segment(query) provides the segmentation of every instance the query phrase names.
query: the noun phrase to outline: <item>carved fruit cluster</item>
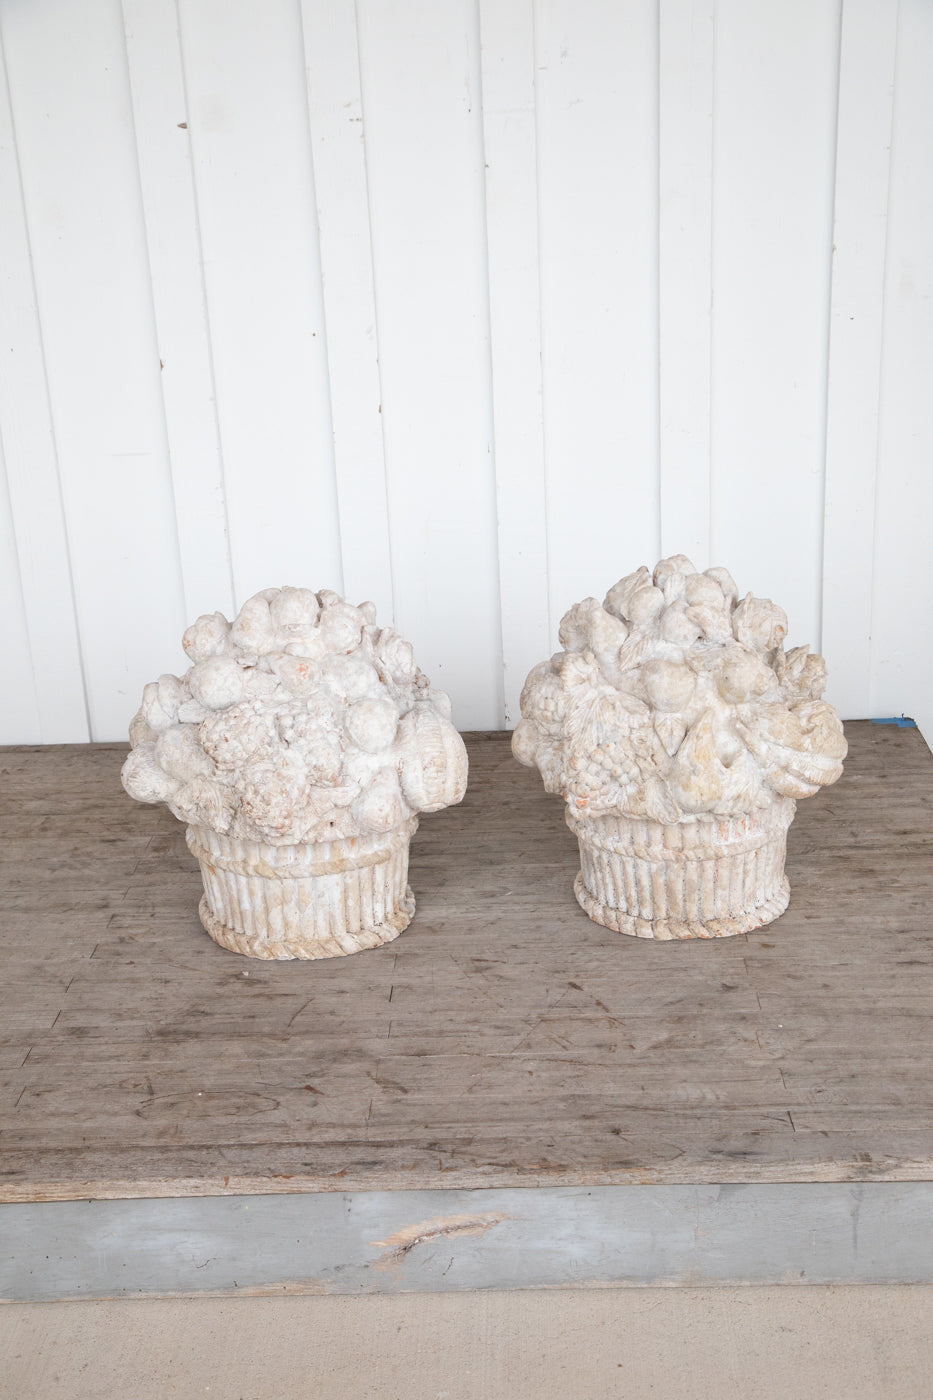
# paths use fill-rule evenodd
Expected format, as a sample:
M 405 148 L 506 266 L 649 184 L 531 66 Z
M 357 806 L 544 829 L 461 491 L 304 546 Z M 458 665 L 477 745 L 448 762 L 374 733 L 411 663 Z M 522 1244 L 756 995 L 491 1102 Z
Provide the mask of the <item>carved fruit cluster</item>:
M 220 612 L 200 617 L 184 634 L 183 646 L 193 664 L 182 678 L 167 674 L 145 687 L 141 708 L 129 727 L 132 749 L 122 771 L 123 784 L 131 796 L 145 802 L 165 802 L 179 819 L 239 838 L 276 845 L 311 843 L 389 830 L 420 811 L 434 811 L 463 799 L 468 764 L 462 740 L 450 721 L 450 702 L 416 667 L 411 646 L 391 629 L 377 627 L 374 604 L 350 605 L 332 591 L 285 587 L 265 590 L 248 599 L 231 625 Z
M 531 670 L 521 697 L 522 718 L 513 735 L 513 752 L 522 763 L 539 768 L 547 790 L 560 793 L 577 814 L 620 813 L 671 824 L 695 813 L 732 817 L 772 802 L 776 795 L 803 798 L 839 778 L 847 747 L 836 711 L 821 698 L 827 678 L 824 660 L 802 645 L 785 654 L 786 615 L 776 604 L 749 594 L 740 601 L 732 576 L 722 567 L 699 573 L 684 555 L 661 560 L 652 574 L 644 565 L 611 588 L 602 605 L 593 597 L 573 606 L 561 622 L 559 636 L 564 650 Z

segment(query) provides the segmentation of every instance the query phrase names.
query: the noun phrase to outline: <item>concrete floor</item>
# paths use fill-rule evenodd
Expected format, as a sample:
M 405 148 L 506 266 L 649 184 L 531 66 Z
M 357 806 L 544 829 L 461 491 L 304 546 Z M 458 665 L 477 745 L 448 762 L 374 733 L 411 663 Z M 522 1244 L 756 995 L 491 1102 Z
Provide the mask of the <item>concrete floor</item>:
M 140 1301 L 13 1305 L 0 1308 L 0 1400 L 272 1400 L 626 1400 L 855 1400 L 928 1400 L 933 1393 L 933 1286 L 929 1287 L 814 1287 L 659 1289 Z

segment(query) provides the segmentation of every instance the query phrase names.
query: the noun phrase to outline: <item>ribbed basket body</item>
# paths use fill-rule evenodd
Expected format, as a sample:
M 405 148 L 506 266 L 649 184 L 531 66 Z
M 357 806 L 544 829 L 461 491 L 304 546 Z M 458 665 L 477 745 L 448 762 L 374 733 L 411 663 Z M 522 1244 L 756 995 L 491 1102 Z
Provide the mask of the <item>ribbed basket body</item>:
M 203 926 L 216 942 L 235 952 L 262 959 L 320 958 L 346 955 L 393 940 L 409 925 L 416 903 L 407 882 L 410 839 L 418 825 L 415 817 L 387 833 L 312 845 L 277 846 L 230 839 L 204 827 L 187 827 L 187 843 L 200 863 L 205 893 L 198 908 Z
M 724 937 L 758 928 L 778 917 L 788 906 L 789 886 L 784 875 L 786 834 L 797 805 L 790 799 L 779 799 L 771 805 L 738 818 L 692 817 L 671 825 L 622 816 L 574 817 L 568 809 L 566 820 L 580 842 L 581 868 L 574 885 L 577 900 L 594 921 L 622 933 L 661 940 Z

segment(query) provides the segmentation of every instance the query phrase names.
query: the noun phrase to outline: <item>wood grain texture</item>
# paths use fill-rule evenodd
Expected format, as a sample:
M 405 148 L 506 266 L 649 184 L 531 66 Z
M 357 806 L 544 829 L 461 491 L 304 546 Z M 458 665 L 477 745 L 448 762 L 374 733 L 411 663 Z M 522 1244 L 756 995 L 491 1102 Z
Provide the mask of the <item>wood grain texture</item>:
M 471 737 L 471 786 L 461 807 L 425 819 L 413 845 L 411 875 L 419 906 L 413 923 L 396 943 L 349 958 L 310 964 L 263 964 L 224 952 L 201 931 L 196 912 L 201 883 L 178 823 L 164 810 L 134 805 L 118 787 L 123 745 L 0 750 L 3 1006 L 0 1045 L 0 1198 L 6 1201 L 324 1191 L 659 1183 L 920 1180 L 933 1178 L 933 1090 L 928 1067 L 933 1035 L 933 953 L 928 942 L 933 873 L 933 760 L 916 730 L 849 724 L 850 758 L 838 786 L 801 806 L 789 838 L 790 909 L 779 921 L 754 933 L 712 943 L 657 944 L 621 937 L 587 920 L 570 889 L 578 857 L 558 800 L 543 793 L 537 775 L 514 763 L 504 735 Z

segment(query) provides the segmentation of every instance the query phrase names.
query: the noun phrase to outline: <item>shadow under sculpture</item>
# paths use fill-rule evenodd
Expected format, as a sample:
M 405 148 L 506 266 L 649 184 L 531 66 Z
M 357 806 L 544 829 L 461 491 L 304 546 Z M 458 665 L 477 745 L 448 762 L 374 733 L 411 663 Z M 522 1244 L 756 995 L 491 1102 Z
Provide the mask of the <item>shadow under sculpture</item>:
M 748 595 L 740 601 L 732 576 L 722 567 L 699 573 L 684 555 L 661 560 L 652 574 L 644 565 L 611 588 L 602 604 L 590 597 L 570 608 L 558 630 L 563 650 L 531 670 L 521 696 L 522 717 L 513 735 L 512 750 L 519 762 L 539 768 L 546 788 L 565 797 L 567 823 L 578 839 L 582 864 L 574 886 L 577 901 L 594 921 L 619 932 L 654 939 L 716 938 L 746 932 L 776 919 L 788 906 L 789 886 L 784 873 L 787 833 L 798 800 L 839 779 L 847 747 L 837 712 L 821 698 L 826 682 L 825 662 L 805 645 L 784 653 L 787 615 L 771 601 Z
M 183 646 L 193 664 L 182 678 L 167 674 L 147 685 L 130 730 L 132 749 L 121 774 L 127 793 L 142 802 L 163 802 L 187 827 L 187 844 L 200 863 L 205 891 L 198 910 L 205 929 L 216 942 L 238 953 L 265 959 L 318 958 L 352 953 L 393 940 L 408 926 L 416 904 L 408 882 L 409 843 L 422 814 L 462 801 L 466 789 L 468 756 L 450 717 L 450 700 L 417 669 L 411 645 L 389 628 L 378 628 L 374 604 L 350 605 L 332 591 L 287 587 L 265 590 L 248 599 L 231 625 L 220 612 L 200 617 L 184 634 Z

